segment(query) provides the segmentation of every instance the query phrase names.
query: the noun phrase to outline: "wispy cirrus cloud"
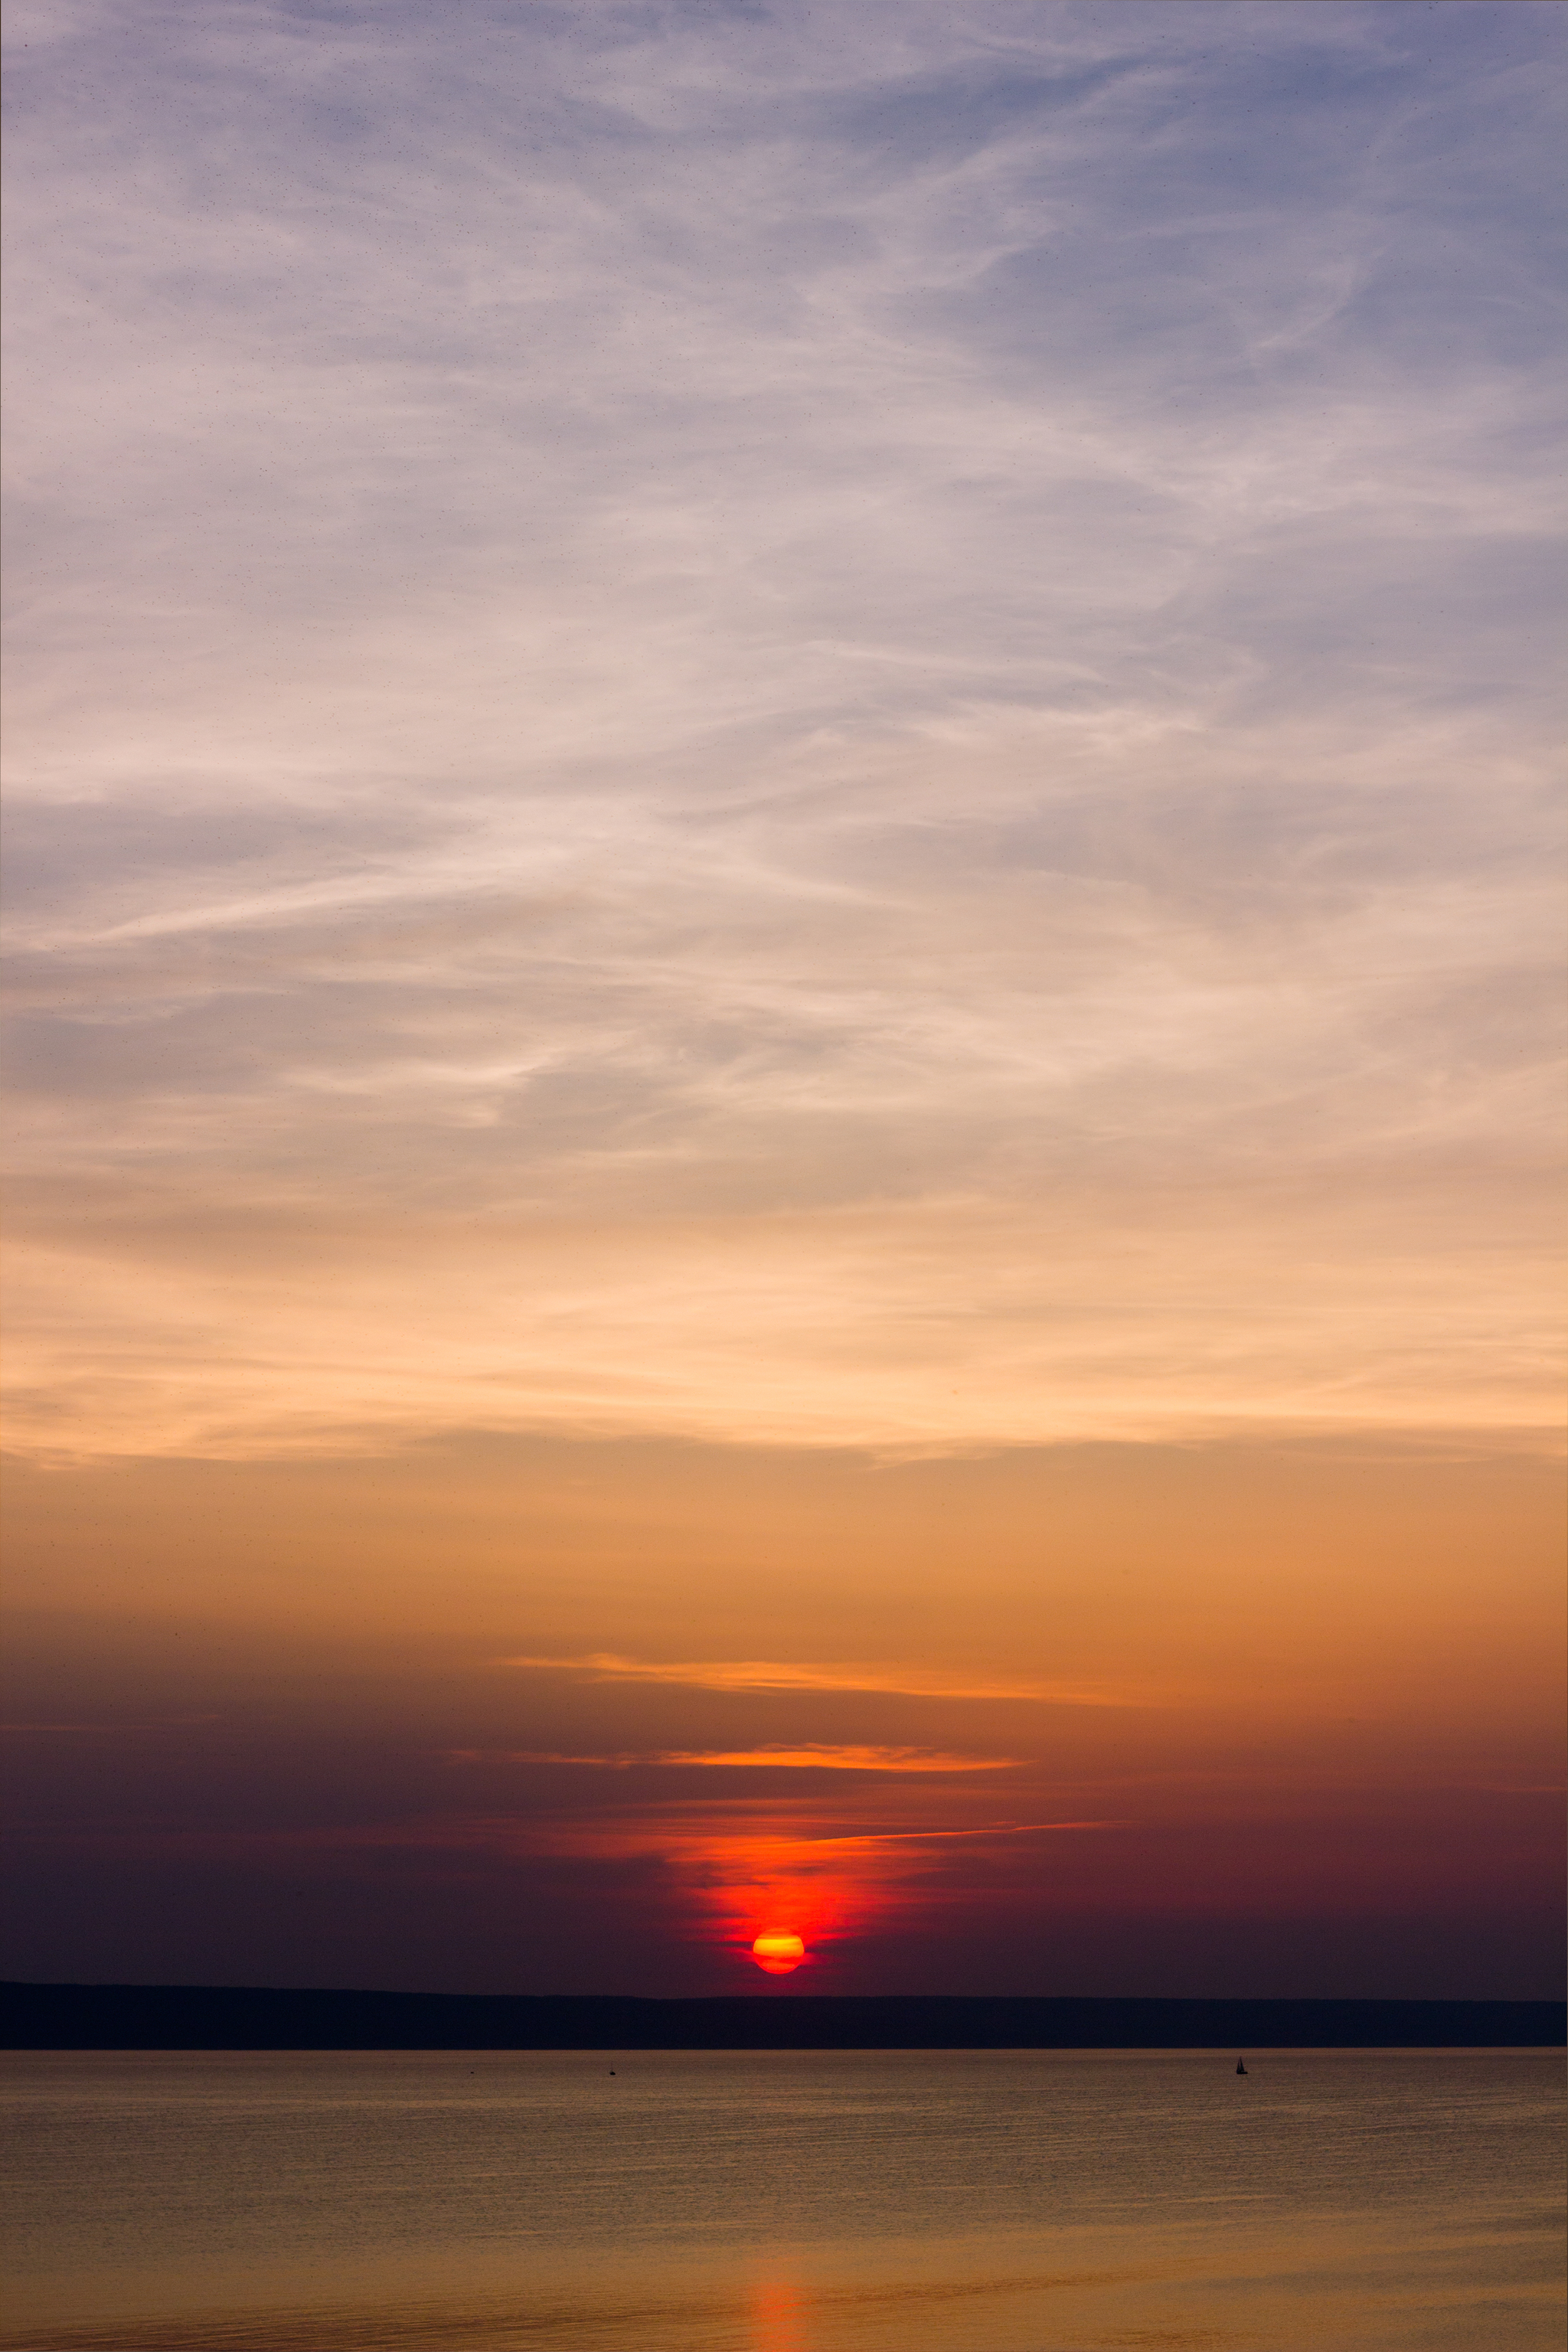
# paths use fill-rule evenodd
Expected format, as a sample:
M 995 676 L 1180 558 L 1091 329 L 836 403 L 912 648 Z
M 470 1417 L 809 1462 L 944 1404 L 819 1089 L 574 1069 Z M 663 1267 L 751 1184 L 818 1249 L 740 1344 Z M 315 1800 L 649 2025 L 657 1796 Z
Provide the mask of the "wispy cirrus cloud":
M 625 1770 L 636 1767 L 831 1770 L 889 1774 L 951 1774 L 1017 1769 L 1026 1759 L 950 1753 L 919 1748 L 807 1742 L 790 1745 L 782 1743 L 730 1750 L 659 1750 L 589 1755 L 552 1751 L 460 1749 L 448 1751 L 448 1760 L 459 1763 L 570 1765 Z
M 502 1663 L 526 1671 L 565 1674 L 587 1681 L 650 1683 L 735 1693 L 799 1691 L 888 1694 L 953 1699 L 1018 1700 L 1068 1706 L 1123 1706 L 1152 1703 L 1147 1699 L 1081 1685 L 1028 1677 L 994 1677 L 910 1664 L 820 1664 L 783 1661 L 650 1661 L 595 1653 L 576 1657 L 515 1656 Z
M 807 7 L 331 12 L 62 1 L 29 7 L 13 68 L 11 787 L 16 1441 L 43 1452 L 249 1454 L 392 1446 L 429 1430 L 540 1428 L 920 1449 L 1290 1428 L 1538 1431 L 1557 1422 L 1550 1296 L 1559 1120 L 1552 611 L 1560 574 L 1550 292 L 1557 11 L 1273 5 L 916 8 L 874 0 L 829 30 Z

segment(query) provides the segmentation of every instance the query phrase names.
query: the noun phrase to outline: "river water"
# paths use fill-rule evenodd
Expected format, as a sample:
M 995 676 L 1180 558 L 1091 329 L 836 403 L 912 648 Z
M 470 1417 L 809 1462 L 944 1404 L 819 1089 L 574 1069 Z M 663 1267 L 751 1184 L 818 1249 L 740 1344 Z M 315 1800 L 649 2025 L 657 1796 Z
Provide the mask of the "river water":
M 1561 2053 L 1256 2052 L 1237 2078 L 1234 2053 L 830 2052 L 826 2053 L 25 2053 L 4 2061 L 7 2352 L 1079 2352 L 1113 2347 L 1558 2352 L 1563 2339 L 1564 2083 Z

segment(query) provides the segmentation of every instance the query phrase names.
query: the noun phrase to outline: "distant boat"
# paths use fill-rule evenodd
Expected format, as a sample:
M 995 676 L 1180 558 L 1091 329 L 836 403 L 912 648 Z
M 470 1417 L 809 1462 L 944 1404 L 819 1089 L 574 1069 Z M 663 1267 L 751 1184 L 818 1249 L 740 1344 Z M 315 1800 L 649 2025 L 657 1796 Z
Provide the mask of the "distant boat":
M 1238 2058 L 1236 2070 L 1237 2075 L 1246 2076 L 1248 2071 L 1243 2060 Z

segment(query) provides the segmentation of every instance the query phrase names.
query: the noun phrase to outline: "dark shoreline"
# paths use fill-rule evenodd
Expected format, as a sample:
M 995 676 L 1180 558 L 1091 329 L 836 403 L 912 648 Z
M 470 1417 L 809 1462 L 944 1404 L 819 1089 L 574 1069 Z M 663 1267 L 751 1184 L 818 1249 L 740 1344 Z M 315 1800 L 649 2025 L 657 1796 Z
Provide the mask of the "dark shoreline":
M 1020 1997 L 763 1995 L 682 2000 L 606 1995 L 497 1996 L 213 1987 L 10 1984 L 1 1988 L 0 2046 L 15 2050 L 651 2050 L 921 2048 L 1157 2049 L 1196 2048 L 1557 2047 L 1564 2042 L 1568 2004 L 1560 2001 L 1112 1999 Z

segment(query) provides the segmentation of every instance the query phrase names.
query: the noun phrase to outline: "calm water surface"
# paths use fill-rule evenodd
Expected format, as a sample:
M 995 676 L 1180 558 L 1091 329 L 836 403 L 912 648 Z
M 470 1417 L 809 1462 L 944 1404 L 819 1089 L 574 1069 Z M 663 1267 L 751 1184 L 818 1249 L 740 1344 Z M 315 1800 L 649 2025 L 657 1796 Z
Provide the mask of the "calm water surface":
M 1562 2347 L 1564 2102 L 1562 2056 L 1531 2053 L 1262 2053 L 1238 2080 L 1232 2053 L 27 2054 L 5 2062 L 7 2305 L 0 2342 L 15 2352 L 1079 2352 L 1079 2347 L 1428 2347 L 1482 2352 Z

